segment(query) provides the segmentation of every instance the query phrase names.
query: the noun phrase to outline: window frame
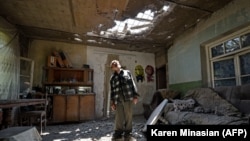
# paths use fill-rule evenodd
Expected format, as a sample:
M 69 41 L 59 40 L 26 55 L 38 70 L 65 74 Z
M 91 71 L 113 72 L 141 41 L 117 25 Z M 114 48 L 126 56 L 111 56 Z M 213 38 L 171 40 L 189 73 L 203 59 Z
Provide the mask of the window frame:
M 215 71 L 214 73 L 214 67 L 213 63 L 216 62 L 222 61 L 226 60 L 233 59 L 234 63 L 234 66 L 238 65 L 237 64 L 237 61 L 235 60 L 235 56 L 228 56 L 223 58 L 212 60 L 214 61 L 210 61 L 211 70 L 212 82 L 212 86 L 215 87 L 215 81 L 221 80 L 234 79 L 235 79 L 237 85 L 237 69 L 235 66 L 234 68 L 235 76 L 233 77 L 220 78 L 216 79 L 214 76 Z
M 239 74 L 238 78 L 239 76 L 239 84 L 242 85 L 242 79 L 241 81 L 242 77 L 243 76 L 243 77 L 246 76 L 250 76 L 250 74 L 248 74 L 244 75 L 244 76 L 241 74 L 241 71 L 240 62 L 241 64 L 240 60 L 240 56 L 242 56 L 246 54 L 250 53 L 250 47 L 250 46 L 246 48 L 249 48 L 249 50 L 247 51 L 242 52 L 238 54 L 238 58 L 237 59 L 239 60 L 237 60 L 239 64 L 239 69 L 238 67 Z
M 240 56 L 245 54 L 250 53 L 250 45 L 246 46 L 247 47 L 242 47 L 242 40 L 241 38 L 243 35 L 250 34 L 250 25 L 246 27 L 239 29 L 236 32 L 235 30 L 230 33 L 229 33 L 226 35 L 225 33 L 223 37 L 217 37 L 217 39 L 207 42 L 209 43 L 204 43 L 206 58 L 207 77 L 207 81 L 208 87 L 215 87 L 215 83 L 214 72 L 213 63 L 218 61 L 225 60 L 232 58 L 234 59 L 235 77 L 236 81 L 236 85 L 240 85 L 242 84 L 241 77 L 242 77 L 240 69 Z M 240 48 L 236 50 L 231 52 L 225 53 L 225 43 L 228 41 L 235 39 L 236 38 L 240 38 Z M 212 56 L 212 48 L 222 44 L 224 45 L 224 54 L 213 57 Z
M 20 62 L 21 65 L 21 61 L 27 61 L 25 62 L 30 63 L 30 70 L 29 75 L 22 74 L 20 69 L 19 75 L 20 79 L 21 80 L 19 80 L 21 84 L 22 76 L 24 78 L 28 78 L 29 80 L 29 89 L 31 92 L 33 85 L 33 80 L 34 66 L 34 60 L 33 60 L 29 58 L 24 57 L 21 57 L 19 58 Z M 21 95 L 21 87 L 19 87 L 19 92 Z

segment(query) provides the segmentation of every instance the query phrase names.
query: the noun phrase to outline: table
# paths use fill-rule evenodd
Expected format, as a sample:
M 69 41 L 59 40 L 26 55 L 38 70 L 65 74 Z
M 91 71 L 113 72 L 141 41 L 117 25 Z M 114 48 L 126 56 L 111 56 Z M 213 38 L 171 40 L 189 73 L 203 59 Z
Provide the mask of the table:
M 31 105 L 42 104 L 46 102 L 46 99 L 17 99 L 15 100 L 0 100 L 0 108 L 7 108 L 18 107 Z
M 1 118 L 3 122 L 2 123 L 6 125 L 3 125 L 6 127 L 8 123 L 8 120 L 7 120 L 9 112 L 11 111 L 10 109 L 14 107 L 19 107 L 32 105 L 41 104 L 45 103 L 46 105 L 46 99 L 19 99 L 11 100 L 7 99 L 9 100 L 0 100 L 0 109 L 2 109 L 2 117 L 0 117 L 0 120 Z M 1 120 L 0 123 L 1 124 Z
M 25 126 L 21 126 L 17 127 L 10 127 L 6 129 L 1 130 L 0 133 L 0 140 L 9 141 L 41 141 L 42 139 L 42 138 L 35 127 Z

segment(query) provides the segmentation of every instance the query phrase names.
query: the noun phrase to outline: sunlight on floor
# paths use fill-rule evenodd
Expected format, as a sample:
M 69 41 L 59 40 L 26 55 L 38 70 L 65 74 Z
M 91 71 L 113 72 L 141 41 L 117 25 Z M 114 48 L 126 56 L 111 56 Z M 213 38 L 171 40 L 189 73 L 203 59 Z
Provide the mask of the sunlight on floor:
M 114 127 L 114 119 L 112 118 L 103 119 L 88 121 L 80 123 L 72 124 L 49 125 L 48 125 L 44 131 L 41 135 L 43 139 L 43 140 L 48 141 L 110 141 L 113 133 Z M 145 137 L 144 136 L 141 132 L 141 130 L 146 122 L 143 116 L 139 116 L 134 118 L 133 127 L 133 135 L 136 137 L 137 141 L 145 141 Z

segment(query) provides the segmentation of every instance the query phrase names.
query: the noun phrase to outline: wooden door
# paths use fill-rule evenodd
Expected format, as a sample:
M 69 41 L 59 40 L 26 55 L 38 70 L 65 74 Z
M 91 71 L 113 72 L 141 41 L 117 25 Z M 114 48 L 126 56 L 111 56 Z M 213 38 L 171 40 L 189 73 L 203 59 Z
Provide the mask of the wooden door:
M 157 85 L 157 89 L 163 89 L 167 88 L 167 79 L 166 70 L 166 66 L 165 65 L 159 68 L 158 67 L 156 71 L 156 75 L 157 83 L 156 81 Z
M 66 99 L 67 99 L 66 110 L 66 121 L 79 121 L 79 96 L 77 95 L 68 95 Z
M 80 98 L 80 111 L 79 109 L 80 116 L 80 120 L 90 120 L 95 118 L 95 95 L 93 94 L 89 94 L 91 95 L 83 95 L 79 96 Z
M 53 98 L 53 121 L 56 122 L 64 122 L 66 118 L 65 119 L 66 115 L 66 97 L 62 95 L 54 95 Z

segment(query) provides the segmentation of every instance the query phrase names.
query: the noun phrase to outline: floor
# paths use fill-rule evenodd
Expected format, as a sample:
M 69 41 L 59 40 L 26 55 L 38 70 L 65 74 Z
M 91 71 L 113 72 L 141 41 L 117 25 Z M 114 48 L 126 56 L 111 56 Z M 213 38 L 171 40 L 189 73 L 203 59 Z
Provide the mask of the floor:
M 43 140 L 46 141 L 110 141 L 113 131 L 114 119 L 115 118 L 111 117 L 110 118 L 106 118 L 90 121 L 88 121 L 80 123 L 69 124 L 57 125 L 48 125 L 41 135 Z M 141 131 L 144 126 L 146 122 L 146 119 L 142 116 L 134 116 L 133 123 L 133 135 L 136 141 L 146 141 L 146 139 L 144 135 Z

